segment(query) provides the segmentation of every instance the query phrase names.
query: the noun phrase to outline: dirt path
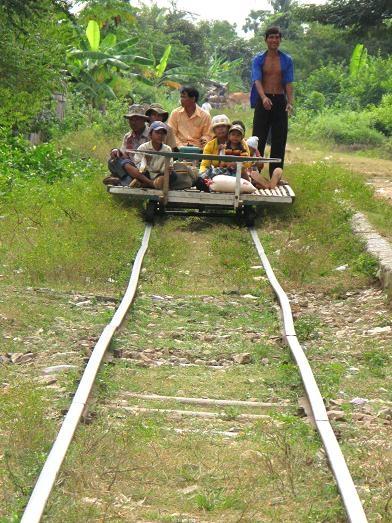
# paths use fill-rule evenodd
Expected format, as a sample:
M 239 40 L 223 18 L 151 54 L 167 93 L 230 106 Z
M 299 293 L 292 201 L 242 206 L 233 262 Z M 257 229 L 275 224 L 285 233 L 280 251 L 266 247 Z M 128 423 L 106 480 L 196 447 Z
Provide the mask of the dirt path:
M 294 143 L 287 146 L 287 163 L 305 162 L 310 163 L 322 160 L 329 163 L 338 163 L 346 168 L 356 172 L 362 173 L 375 188 L 375 192 L 376 196 L 386 199 L 392 206 L 392 160 L 388 160 L 359 156 L 354 153 L 343 152 L 338 150 L 333 152 L 329 151 L 309 148 L 307 144 L 302 146 Z

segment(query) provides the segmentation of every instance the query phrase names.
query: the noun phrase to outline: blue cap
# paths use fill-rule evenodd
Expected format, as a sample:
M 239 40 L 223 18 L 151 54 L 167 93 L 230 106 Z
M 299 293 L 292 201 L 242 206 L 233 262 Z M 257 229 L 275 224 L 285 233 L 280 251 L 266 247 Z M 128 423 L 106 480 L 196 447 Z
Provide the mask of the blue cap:
M 167 133 L 168 130 L 166 124 L 160 121 L 154 121 L 154 122 L 150 124 L 149 131 L 149 135 L 153 131 L 163 130 Z

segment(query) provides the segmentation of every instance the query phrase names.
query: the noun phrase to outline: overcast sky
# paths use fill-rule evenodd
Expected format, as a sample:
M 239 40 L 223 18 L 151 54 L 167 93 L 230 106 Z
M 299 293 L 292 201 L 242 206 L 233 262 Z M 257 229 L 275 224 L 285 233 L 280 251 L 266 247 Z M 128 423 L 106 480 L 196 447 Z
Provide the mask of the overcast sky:
M 251 10 L 269 10 L 271 7 L 267 0 L 177 0 L 177 8 L 180 10 L 188 11 L 197 15 L 196 19 L 204 19 L 211 20 L 215 19 L 222 20 L 226 20 L 233 24 L 236 23 L 238 31 L 242 34 L 241 29 L 245 22 L 245 19 Z M 132 4 L 136 6 L 142 4 L 150 5 L 154 3 L 161 7 L 169 7 L 171 3 L 170 0 L 133 0 Z M 316 3 L 318 4 L 325 3 L 326 0 L 300 0 L 299 4 L 310 3 Z

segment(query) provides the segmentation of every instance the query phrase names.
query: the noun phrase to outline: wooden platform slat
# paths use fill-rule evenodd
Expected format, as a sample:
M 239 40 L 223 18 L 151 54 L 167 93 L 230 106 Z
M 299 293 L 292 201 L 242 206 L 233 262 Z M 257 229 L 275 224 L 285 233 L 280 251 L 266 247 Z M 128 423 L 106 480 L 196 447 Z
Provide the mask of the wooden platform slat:
M 235 193 L 220 193 L 216 192 L 208 193 L 192 188 L 192 189 L 172 191 L 168 191 L 168 203 L 193 204 L 199 204 L 223 206 L 234 206 L 235 197 Z M 239 198 L 245 203 L 256 205 L 266 203 L 292 203 L 295 194 L 289 186 L 282 186 L 275 190 L 261 189 L 251 194 L 242 193 Z M 138 199 L 160 200 L 162 193 L 160 190 L 144 188 L 135 188 L 114 186 L 107 189 L 112 194 L 116 194 Z
M 285 187 L 288 193 L 291 197 L 295 197 L 295 193 L 294 192 L 290 186 L 291 185 L 285 185 Z

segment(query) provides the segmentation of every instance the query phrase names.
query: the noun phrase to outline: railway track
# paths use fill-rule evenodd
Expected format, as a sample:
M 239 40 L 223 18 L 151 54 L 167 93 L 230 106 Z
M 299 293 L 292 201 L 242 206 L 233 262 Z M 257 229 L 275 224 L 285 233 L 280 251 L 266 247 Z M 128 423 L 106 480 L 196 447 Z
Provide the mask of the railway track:
M 122 300 L 112 319 L 104 329 L 91 355 L 69 409 L 62 424 L 59 432 L 37 481 L 23 515 L 20 523 L 35 523 L 41 520 L 50 494 L 55 485 L 56 479 L 81 418 L 88 408 L 88 401 L 101 364 L 111 341 L 124 319 L 134 299 L 136 293 L 143 260 L 148 247 L 152 226 L 147 224 L 141 246 L 135 259 L 128 287 Z M 353 523 L 361 523 L 367 521 L 361 502 L 335 435 L 330 424 L 323 400 L 308 361 L 296 335 L 289 300 L 276 278 L 255 229 L 250 227 L 249 231 L 265 272 L 278 300 L 282 322 L 283 336 L 297 365 L 315 423 L 320 436 L 346 512 L 347 520 Z M 270 403 L 185 397 L 172 397 L 154 394 L 128 394 L 128 398 L 124 399 L 112 407 L 134 414 L 159 412 L 166 415 L 192 417 L 198 419 L 224 419 L 224 414 L 200 410 L 201 406 L 212 406 L 245 408 L 252 411 L 236 415 L 237 422 L 266 419 L 268 414 L 259 414 L 260 410 L 273 408 L 284 410 L 290 405 L 284 403 Z M 130 397 L 139 401 L 153 402 L 155 406 L 159 402 L 173 402 L 173 406 L 169 409 L 146 407 L 127 404 Z M 216 432 L 227 438 L 236 436 L 223 427 Z M 192 410 L 179 410 L 178 404 L 192 405 Z M 179 433 L 187 430 L 202 433 L 203 429 L 177 429 Z

